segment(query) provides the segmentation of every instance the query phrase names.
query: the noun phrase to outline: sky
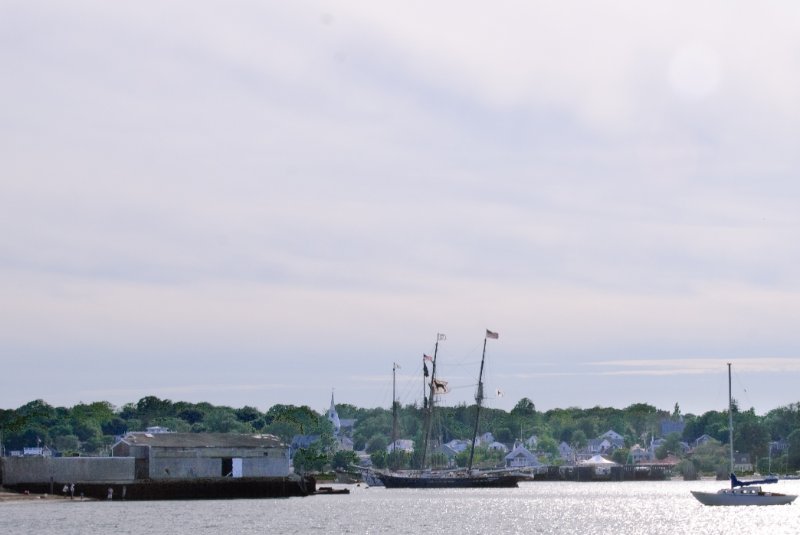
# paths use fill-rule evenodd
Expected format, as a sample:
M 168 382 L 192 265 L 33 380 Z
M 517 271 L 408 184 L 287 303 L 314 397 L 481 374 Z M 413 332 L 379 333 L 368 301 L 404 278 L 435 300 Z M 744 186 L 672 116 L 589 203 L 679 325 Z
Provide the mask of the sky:
M 127 2 L 3 0 L 0 14 L 0 408 L 14 408 L 37 398 L 59 407 L 105 399 L 118 407 L 146 396 L 266 410 L 278 402 L 326 410 L 333 391 L 337 402 L 373 408 L 392 404 L 392 365 L 397 362 L 397 397 L 403 404 L 421 402 L 423 353 L 431 354 L 441 332 L 436 371 L 453 387 L 442 404 L 472 403 L 486 328 L 499 333 L 486 350 L 487 406 L 508 410 L 526 396 L 541 410 L 563 407 L 626 407 L 637 402 L 697 414 L 727 406 L 727 361 L 734 364 L 734 398 L 759 414 L 800 400 L 800 337 L 800 180 L 800 6 L 792 2 L 681 1 L 658 4 L 629 1 L 358 1 L 188 0 Z

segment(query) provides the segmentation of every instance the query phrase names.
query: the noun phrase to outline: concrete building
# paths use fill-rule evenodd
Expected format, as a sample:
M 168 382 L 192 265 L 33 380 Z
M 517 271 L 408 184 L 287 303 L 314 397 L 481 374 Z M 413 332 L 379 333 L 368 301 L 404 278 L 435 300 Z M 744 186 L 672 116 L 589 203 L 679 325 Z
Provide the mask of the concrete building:
M 112 447 L 112 457 L 135 458 L 136 479 L 172 479 L 230 477 L 284 477 L 292 472 L 288 449 L 274 435 L 260 435 L 209 433 L 148 433 L 134 432 L 126 435 Z

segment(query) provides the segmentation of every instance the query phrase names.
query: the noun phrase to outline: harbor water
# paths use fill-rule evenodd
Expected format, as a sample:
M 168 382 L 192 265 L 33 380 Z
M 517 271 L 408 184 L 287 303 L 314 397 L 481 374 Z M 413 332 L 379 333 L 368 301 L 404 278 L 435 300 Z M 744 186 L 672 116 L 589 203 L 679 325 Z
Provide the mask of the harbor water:
M 196 535 L 201 534 L 366 534 L 389 533 L 426 534 L 443 533 L 466 534 L 503 533 L 548 534 L 724 534 L 741 532 L 780 534 L 800 533 L 800 502 L 785 506 L 757 507 L 705 507 L 692 497 L 689 490 L 717 490 L 727 482 L 702 481 L 623 482 L 525 482 L 516 489 L 454 489 L 440 490 L 394 489 L 348 485 L 336 485 L 351 490 L 350 495 L 320 495 L 303 498 L 279 499 L 133 502 L 77 501 L 56 497 L 46 499 L 0 503 L 0 533 L 17 535 L 51 533 L 62 535 L 99 533 Z M 791 480 L 768 486 L 769 491 L 800 494 L 800 481 Z

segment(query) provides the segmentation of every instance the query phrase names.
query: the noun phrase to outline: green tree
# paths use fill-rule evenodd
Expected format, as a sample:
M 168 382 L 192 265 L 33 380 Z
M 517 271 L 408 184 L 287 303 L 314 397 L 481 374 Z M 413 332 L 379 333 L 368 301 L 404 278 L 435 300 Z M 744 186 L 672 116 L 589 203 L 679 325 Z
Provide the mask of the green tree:
M 548 455 L 551 458 L 555 458 L 559 456 L 558 443 L 550 436 L 543 436 L 539 438 L 537 445 L 537 450 Z
M 235 415 L 239 421 L 246 423 L 252 423 L 261 418 L 262 418 L 262 414 L 255 407 L 246 406 L 241 408 L 234 411 Z
M 196 423 L 202 422 L 205 416 L 204 412 L 194 407 L 188 407 L 181 410 L 177 413 L 177 417 L 180 418 L 189 424 L 192 425 Z
M 323 451 L 320 442 L 314 442 L 306 448 L 302 448 L 295 451 L 293 459 L 293 465 L 297 473 L 302 474 L 313 472 L 320 472 L 324 471 L 325 466 L 328 461 L 328 455 Z
M 388 445 L 387 441 L 385 436 L 380 434 L 375 434 L 368 442 L 366 448 L 367 453 L 372 453 L 379 450 L 386 450 Z
M 149 426 L 152 419 L 160 417 L 174 416 L 173 404 L 171 400 L 167 399 L 160 399 L 155 396 L 146 396 L 138 401 L 135 407 L 135 416 L 140 419 L 145 427 Z
M 529 398 L 525 397 L 520 399 L 511 411 L 512 415 L 527 418 L 534 416 L 536 412 L 535 404 Z
M 56 449 L 64 455 L 68 455 L 78 451 L 80 447 L 80 441 L 76 435 L 68 434 L 57 436 L 54 440 L 54 445 Z
M 681 437 L 679 433 L 672 433 L 666 437 L 664 442 L 656 449 L 655 454 L 657 459 L 661 460 L 665 459 L 668 455 L 670 453 L 677 455 L 681 452 L 680 443 L 680 439 Z
M 354 451 L 346 450 L 339 450 L 332 455 L 331 463 L 332 468 L 336 470 L 347 470 L 349 467 L 358 463 L 358 457 Z
M 729 449 L 717 440 L 709 440 L 708 442 L 696 447 L 691 459 L 698 473 L 714 473 L 719 477 L 726 478 L 729 468 Z
M 630 451 L 628 448 L 619 448 L 613 451 L 612 458 L 613 461 L 619 464 L 628 464 L 628 460 Z
M 588 443 L 588 438 L 585 433 L 582 429 L 578 429 L 573 432 L 569 443 L 574 447 L 580 449 L 585 448 Z
M 384 450 L 376 450 L 370 454 L 370 458 L 372 465 L 376 468 L 382 469 L 387 467 L 387 452 Z
M 734 447 L 736 451 L 747 453 L 754 459 L 767 456 L 770 438 L 770 434 L 767 426 L 762 423 L 762 419 L 756 415 L 753 408 L 747 411 L 736 414 L 734 426 L 735 431 L 734 436 Z
M 235 414 L 230 408 L 224 407 L 220 407 L 205 416 L 204 423 L 208 432 L 225 433 L 247 433 L 252 431 L 249 425 L 238 420 Z
M 644 403 L 638 403 L 629 406 L 624 410 L 629 423 L 632 429 L 634 436 L 638 437 L 642 436 L 647 432 L 654 432 L 657 426 L 658 415 L 658 411 L 654 406 Z

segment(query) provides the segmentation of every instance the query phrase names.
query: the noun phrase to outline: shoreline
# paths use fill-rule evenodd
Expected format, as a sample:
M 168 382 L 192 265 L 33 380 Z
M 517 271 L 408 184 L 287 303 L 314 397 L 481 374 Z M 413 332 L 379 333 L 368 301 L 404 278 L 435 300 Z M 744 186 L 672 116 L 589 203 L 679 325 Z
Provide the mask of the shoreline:
M 67 495 L 43 493 L 28 492 L 28 493 L 12 491 L 0 485 L 0 503 L 9 502 L 32 501 L 46 501 L 50 502 L 57 501 L 98 501 L 90 497 L 82 497 L 76 496 L 72 499 Z

